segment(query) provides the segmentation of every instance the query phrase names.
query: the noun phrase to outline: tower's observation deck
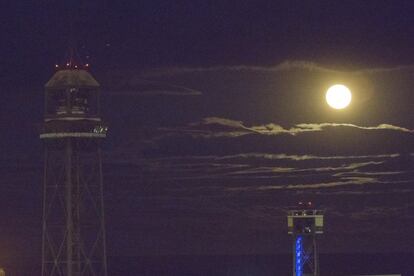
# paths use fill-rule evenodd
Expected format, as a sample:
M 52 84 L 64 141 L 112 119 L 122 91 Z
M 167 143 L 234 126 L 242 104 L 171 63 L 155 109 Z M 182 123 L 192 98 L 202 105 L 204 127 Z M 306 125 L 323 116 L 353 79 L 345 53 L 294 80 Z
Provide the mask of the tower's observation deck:
M 287 218 L 288 218 L 288 234 L 300 235 L 298 234 L 304 235 L 323 234 L 323 219 L 324 215 L 322 210 L 310 209 L 302 208 L 304 209 L 299 209 L 289 210 Z
M 40 134 L 40 139 L 57 138 L 66 138 L 70 137 L 79 138 L 106 138 L 107 127 L 102 121 L 100 115 L 100 97 L 99 84 L 90 73 L 82 69 L 66 69 L 57 71 L 49 81 L 45 85 L 46 94 L 45 99 L 44 124 Z

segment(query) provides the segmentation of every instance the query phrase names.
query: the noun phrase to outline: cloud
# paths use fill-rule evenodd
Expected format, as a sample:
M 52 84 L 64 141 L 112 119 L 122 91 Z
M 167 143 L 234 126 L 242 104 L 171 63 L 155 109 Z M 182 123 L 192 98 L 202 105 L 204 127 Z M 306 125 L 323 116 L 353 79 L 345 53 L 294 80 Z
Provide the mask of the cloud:
M 197 67 L 175 67 L 151 69 L 141 73 L 141 76 L 146 78 L 167 76 L 172 76 L 196 73 L 221 72 L 253 72 L 274 73 L 295 70 L 317 71 L 324 73 L 345 73 L 358 75 L 363 74 L 384 73 L 397 72 L 405 70 L 414 70 L 414 65 L 405 65 L 389 67 L 376 67 L 353 70 L 342 70 L 334 68 L 330 68 L 311 61 L 301 60 L 288 60 L 272 66 L 255 66 L 247 65 L 225 66 Z
M 140 164 L 145 168 L 150 168 L 153 174 L 158 174 L 162 179 L 167 178 L 171 180 L 190 179 L 238 179 L 242 178 L 246 180 L 259 178 L 270 179 L 288 177 L 292 179 L 313 176 L 331 175 L 336 178 L 348 176 L 378 176 L 397 175 L 396 170 L 400 170 L 399 166 L 395 168 L 386 164 L 394 164 L 397 161 L 387 160 L 398 158 L 398 154 L 365 155 L 355 156 L 329 156 L 301 155 L 245 153 L 247 154 L 222 155 L 210 155 L 202 156 L 196 155 L 161 157 L 141 159 Z
M 308 193 L 312 193 L 312 195 L 334 196 L 360 196 L 379 195 L 400 194 L 412 193 L 412 189 L 392 189 L 382 190 L 380 189 L 376 190 L 372 189 L 356 190 L 350 189 L 347 189 L 343 190 L 319 190 L 315 191 L 311 190 L 311 191 L 307 190 L 299 191 L 298 192 Z M 330 214 L 332 214 L 331 211 Z
M 313 132 L 322 131 L 327 128 L 340 127 L 345 127 L 361 129 L 366 130 L 392 130 L 413 133 L 414 131 L 403 127 L 396 126 L 389 124 L 381 124 L 377 126 L 368 127 L 360 126 L 354 124 L 338 123 L 306 123 L 296 124 L 293 128 L 286 129 L 273 123 L 261 126 L 252 126 L 251 128 L 247 128 L 261 134 L 274 135 L 282 134 L 286 133 L 291 135 L 295 135 L 300 133 L 309 132 Z
M 277 124 L 271 123 L 263 125 L 247 126 L 241 121 L 217 117 L 205 117 L 202 121 L 188 124 L 187 126 L 174 128 L 159 128 L 161 130 L 174 133 L 178 135 L 187 134 L 196 137 L 210 138 L 225 137 L 238 137 L 250 134 L 271 135 L 280 135 L 284 134 L 293 135 L 297 135 L 302 133 L 315 132 L 320 132 L 329 128 L 351 128 L 365 130 L 386 130 L 403 132 L 408 133 L 414 133 L 414 130 L 390 124 L 380 124 L 376 126 L 361 126 L 353 124 L 341 123 L 303 123 L 297 124 L 290 128 L 285 128 Z
M 182 134 L 190 135 L 194 137 L 212 138 L 223 137 L 237 137 L 245 135 L 253 132 L 252 130 L 244 126 L 243 122 L 224 118 L 214 117 L 208 117 L 199 122 L 191 123 L 186 126 L 173 128 L 159 128 L 159 130 L 169 133 L 172 133 L 178 135 L 184 135 Z
M 222 156 L 216 156 L 215 159 L 224 159 L 247 158 L 259 158 L 271 160 L 290 160 L 295 161 L 318 160 L 333 160 L 356 159 L 368 159 L 389 158 L 395 158 L 401 156 L 398 154 L 389 154 L 367 155 L 359 155 L 337 156 L 328 156 L 306 155 L 308 154 L 300 155 L 291 155 L 283 153 L 276 154 L 270 153 L 241 153 L 241 154 Z
M 361 185 L 374 184 L 384 184 L 388 185 L 403 184 L 410 184 L 411 180 L 385 181 L 378 180 L 377 178 L 372 177 L 358 176 L 353 177 L 342 177 L 340 180 L 327 182 L 311 183 L 288 184 L 284 185 L 283 184 L 277 185 L 247 186 L 249 187 L 230 187 L 225 189 L 228 191 L 259 191 L 282 190 L 296 190 L 301 191 L 311 189 L 328 189 L 347 186 Z M 378 192 L 378 189 L 373 191 L 374 193 Z M 388 194 L 394 190 L 388 190 Z M 370 194 L 370 192 L 367 193 Z
M 184 86 L 177 85 L 160 81 L 156 81 L 148 80 L 140 78 L 124 76 L 123 78 L 107 81 L 110 83 L 104 83 L 103 86 L 109 95 L 114 96 L 155 96 L 159 95 L 174 96 L 198 96 L 203 95 L 201 91 Z
M 238 128 L 247 129 L 246 126 L 245 128 L 242 121 L 237 121 L 229 119 L 217 117 L 206 117 L 208 118 L 204 118 L 202 123 L 206 125 L 215 124 L 226 126 L 232 128 Z M 196 124 L 189 124 L 192 125 L 199 125 L 199 123 L 194 123 Z
M 345 177 L 340 181 L 335 181 L 326 183 L 304 184 L 292 185 L 288 185 L 284 188 L 287 189 L 311 189 L 328 188 L 332 188 L 340 186 L 351 185 L 360 185 L 378 183 L 378 181 L 376 178 L 368 177 Z
M 331 160 L 342 161 L 368 159 L 370 160 L 396 158 L 400 157 L 401 155 L 397 153 L 385 154 L 361 155 L 340 155 L 324 156 L 304 154 L 303 155 L 280 153 L 271 153 L 252 152 L 248 153 L 244 153 L 227 155 L 187 155 L 167 156 L 143 159 L 141 158 L 136 161 L 140 164 L 142 164 L 147 162 L 160 164 L 163 163 L 172 163 L 176 166 L 188 164 L 222 163 L 224 164 L 235 163 L 239 165 L 244 165 L 251 162 L 249 159 L 269 161 L 269 162 L 276 161 L 295 161 L 299 162 L 304 161 L 333 161 Z M 122 154 L 116 157 L 121 161 L 129 158 L 123 151 Z M 113 152 L 112 156 L 114 156 Z
M 325 182 L 317 183 L 295 184 L 279 185 L 270 185 L 250 187 L 230 187 L 225 190 L 230 191 L 250 191 L 254 190 L 258 191 L 281 190 L 296 190 L 313 189 L 332 188 L 344 186 L 355 185 L 361 185 L 379 183 L 377 179 L 369 177 L 345 177 L 338 181 Z
M 309 131 L 321 131 L 326 128 L 331 127 L 348 127 L 361 129 L 366 130 L 392 130 L 406 132 L 410 133 L 414 133 L 414 130 L 411 130 L 406 128 L 393 125 L 389 124 L 381 124 L 377 126 L 369 127 L 360 126 L 352 124 L 340 123 L 323 123 L 315 124 L 303 123 L 301 124 L 297 124 L 297 129 L 293 129 L 292 134 Z
M 348 172 L 342 172 L 334 174 L 334 176 L 353 176 L 357 175 L 372 176 L 392 176 L 399 175 L 405 173 L 405 171 L 386 171 L 368 172 L 355 171 L 352 171 Z
M 335 167 L 330 166 L 320 167 L 295 168 L 291 167 L 277 167 L 279 166 L 271 167 L 258 167 L 246 170 L 246 169 L 229 173 L 230 174 L 245 174 L 268 173 L 289 173 L 318 172 L 328 172 L 341 171 L 354 170 L 362 168 L 367 166 L 383 164 L 382 160 L 377 162 L 375 161 L 370 161 L 366 162 L 345 164 Z M 270 178 L 272 176 L 266 175 L 265 177 Z M 338 173 L 333 176 L 339 175 Z
M 305 155 L 267 154 L 252 153 L 248 154 L 242 154 L 218 156 L 214 155 L 198 156 L 177 156 L 148 158 L 140 158 L 131 163 L 125 161 L 126 156 L 120 156 L 124 161 L 123 163 L 115 162 L 115 164 L 135 168 L 139 166 L 144 170 L 148 169 L 157 174 L 163 174 L 172 179 L 187 179 L 236 178 L 242 176 L 246 178 L 264 177 L 273 178 L 290 176 L 301 177 L 304 173 L 311 174 L 332 172 L 334 177 L 353 176 L 388 176 L 397 175 L 405 173 L 404 171 L 396 171 L 392 167 L 380 166 L 386 163 L 388 158 L 397 158 L 398 154 L 371 155 L 351 156 L 319 156 Z

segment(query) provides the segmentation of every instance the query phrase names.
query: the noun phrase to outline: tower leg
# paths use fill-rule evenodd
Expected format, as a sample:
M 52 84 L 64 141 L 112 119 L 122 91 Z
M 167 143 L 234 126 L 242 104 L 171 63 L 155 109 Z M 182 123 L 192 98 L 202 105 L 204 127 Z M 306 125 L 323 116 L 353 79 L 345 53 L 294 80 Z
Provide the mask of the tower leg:
M 319 270 L 319 256 L 317 246 L 316 237 L 314 234 L 313 239 L 313 244 L 314 266 L 315 269 L 314 274 L 315 276 L 319 276 L 320 275 Z
M 107 276 L 107 258 L 106 239 L 106 235 L 104 206 L 103 185 L 103 179 L 102 158 L 102 151 L 99 147 L 98 149 L 99 167 L 99 172 L 100 180 L 99 178 L 100 186 L 100 206 L 101 204 L 100 213 L 100 225 L 102 234 L 103 244 L 103 249 L 102 247 L 103 253 L 102 258 L 103 271 L 104 275 L 102 276 Z
M 46 269 L 46 247 L 47 239 L 46 241 L 47 229 L 47 203 L 46 199 L 47 193 L 47 180 L 46 182 L 47 176 L 48 152 L 48 150 L 46 147 L 45 151 L 44 162 L 44 173 L 43 177 L 44 181 L 43 190 L 43 204 L 42 225 L 42 259 L 41 276 L 46 275 L 45 271 Z
M 73 264 L 73 219 L 72 215 L 73 211 L 72 198 L 73 193 L 72 188 L 73 190 L 72 184 L 73 186 L 72 179 L 72 142 L 70 138 L 66 142 L 66 162 L 65 166 L 66 172 L 66 228 L 66 250 L 67 276 L 73 276 L 73 272 L 72 268 Z

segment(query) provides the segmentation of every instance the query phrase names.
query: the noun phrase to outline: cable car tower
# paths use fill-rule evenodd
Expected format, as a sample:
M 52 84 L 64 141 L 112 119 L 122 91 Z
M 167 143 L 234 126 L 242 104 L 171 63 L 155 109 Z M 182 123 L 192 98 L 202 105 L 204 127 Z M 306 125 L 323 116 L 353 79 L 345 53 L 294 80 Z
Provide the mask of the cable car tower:
M 63 69 L 56 65 L 57 70 L 50 80 L 45 84 L 45 102 L 44 119 L 40 136 L 44 143 L 45 156 L 44 163 L 42 259 L 42 276 L 107 276 L 102 176 L 102 161 L 101 144 L 106 136 L 107 128 L 100 118 L 100 98 L 99 84 L 86 69 L 89 66 L 76 63 L 72 55 Z
M 299 201 L 298 207 L 289 210 L 287 214 L 288 224 L 288 233 L 293 236 L 293 276 L 320 276 L 319 265 L 319 260 L 317 244 L 316 242 L 317 238 L 316 236 L 323 233 L 323 211 L 321 210 L 314 209 L 311 202 L 304 203 Z

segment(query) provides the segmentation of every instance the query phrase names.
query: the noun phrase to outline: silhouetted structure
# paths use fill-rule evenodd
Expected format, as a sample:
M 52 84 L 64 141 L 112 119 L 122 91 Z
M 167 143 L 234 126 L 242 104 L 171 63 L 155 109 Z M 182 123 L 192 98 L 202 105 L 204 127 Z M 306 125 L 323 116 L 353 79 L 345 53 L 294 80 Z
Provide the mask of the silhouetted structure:
M 59 275 L 70 276 L 107 276 L 103 198 L 101 149 L 100 144 L 106 136 L 107 128 L 102 122 L 100 115 L 100 98 L 99 85 L 89 72 L 80 67 L 70 60 L 62 70 L 58 70 L 45 85 L 45 101 L 44 122 L 40 137 L 44 141 L 45 149 L 43 215 L 42 275 L 47 276 Z
M 323 211 L 321 210 L 313 209 L 311 202 L 304 203 L 300 202 L 298 207 L 288 211 L 287 217 L 288 219 L 288 233 L 293 235 L 293 276 L 320 276 L 319 265 L 319 260 L 316 239 L 316 234 L 323 234 Z

